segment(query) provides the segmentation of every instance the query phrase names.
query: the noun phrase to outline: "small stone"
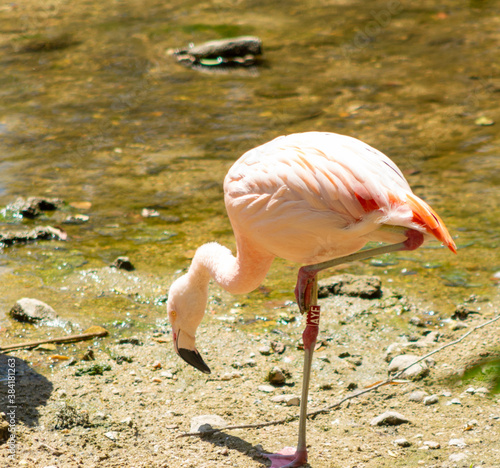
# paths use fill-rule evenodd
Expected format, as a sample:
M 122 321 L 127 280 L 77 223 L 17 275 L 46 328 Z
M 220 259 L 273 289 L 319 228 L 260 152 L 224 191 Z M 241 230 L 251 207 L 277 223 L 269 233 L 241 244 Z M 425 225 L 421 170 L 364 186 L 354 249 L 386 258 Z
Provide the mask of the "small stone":
M 424 321 L 419 317 L 417 316 L 415 316 L 411 318 L 409 322 L 414 325 L 420 327 L 425 327 L 426 325 Z
M 164 371 L 160 373 L 160 377 L 161 376 L 167 379 L 173 379 L 174 376 L 172 372 L 170 371 Z
M 135 270 L 135 268 L 131 262 L 130 263 L 129 257 L 123 256 L 116 258 L 115 261 L 109 266 L 112 268 L 123 269 L 121 270 L 131 271 Z
M 286 345 L 281 342 L 276 341 L 272 341 L 270 344 L 272 349 L 278 354 L 282 354 L 284 353 L 286 349 Z
M 468 326 L 466 323 L 462 322 L 451 321 L 453 322 L 450 323 L 450 328 L 452 331 L 456 331 L 468 328 Z
M 135 336 L 131 336 L 131 337 L 122 338 L 118 340 L 118 344 L 130 344 L 138 346 L 142 346 L 144 344 L 143 343 L 139 338 Z
M 464 453 L 454 453 L 449 456 L 449 461 L 454 462 L 459 462 L 465 460 L 467 457 L 468 459 L 468 454 Z
M 447 402 L 448 407 L 450 405 L 461 405 L 461 401 L 457 398 L 455 398 Z
M 272 396 L 270 400 L 276 403 L 284 403 L 288 406 L 299 406 L 300 404 L 300 398 L 294 395 L 288 395 L 284 394 L 286 395 L 280 395 Z
M 161 362 L 157 360 L 153 363 L 152 368 L 155 370 L 161 369 L 162 367 L 162 366 Z
M 445 397 L 451 397 L 452 393 L 449 391 L 443 391 L 442 394 Z
M 478 126 L 491 126 L 495 124 L 494 120 L 485 116 L 481 116 L 477 118 L 476 118 L 474 123 Z
M 231 373 L 226 373 L 221 376 L 221 380 L 224 381 L 228 381 L 236 378 L 240 378 L 242 375 L 241 373 L 237 372 L 233 372 Z
M 38 323 L 44 320 L 52 320 L 58 317 L 57 316 L 53 308 L 43 302 L 36 299 L 28 298 L 22 298 L 16 302 L 16 303 L 9 312 L 10 316 L 20 322 L 34 323 Z
M 423 400 L 424 405 L 428 405 L 426 406 L 432 405 L 438 403 L 439 399 L 437 395 L 432 395 L 425 397 Z
M 406 368 L 420 359 L 418 356 L 412 355 L 399 355 L 394 358 L 390 363 L 388 369 L 389 373 L 396 373 L 401 371 Z M 430 371 L 426 364 L 424 362 L 420 362 L 413 365 L 403 372 L 400 377 L 412 380 L 419 380 L 428 375 Z
M 223 427 L 227 425 L 226 421 L 221 417 L 217 415 L 202 415 L 191 418 L 191 423 L 190 432 L 204 432 L 212 430 L 214 428 L 219 428 Z
M 141 216 L 146 218 L 149 217 L 159 217 L 160 215 L 160 213 L 156 210 L 155 209 L 143 208 L 141 212 Z
M 411 401 L 419 403 L 423 401 L 426 396 L 428 396 L 428 394 L 427 392 L 418 390 L 411 393 L 408 398 L 410 402 Z
M 490 393 L 490 390 L 488 388 L 484 387 L 481 387 L 475 390 L 476 395 L 477 394 L 486 394 Z
M 258 348 L 258 351 L 261 355 L 268 356 L 272 354 L 272 349 L 270 346 L 266 345 L 265 345 Z
M 409 423 L 409 420 L 404 416 L 399 413 L 392 411 L 388 411 L 373 419 L 370 423 L 370 425 L 375 426 L 393 426 L 400 425 L 405 423 Z
M 272 385 L 282 385 L 285 383 L 286 379 L 284 372 L 278 367 L 276 366 L 269 372 L 267 381 L 268 380 Z
M 411 446 L 411 444 L 408 440 L 404 438 L 399 438 L 401 439 L 396 439 L 393 443 L 398 446 L 403 447 L 407 447 Z
M 129 416 L 120 421 L 120 423 L 124 424 L 130 427 L 134 426 L 133 425 L 133 419 Z
M 67 216 L 63 222 L 65 224 L 72 224 L 76 225 L 78 224 L 82 224 L 89 221 L 90 217 L 87 215 L 81 214 L 77 214 L 75 215 L 71 215 Z
M 115 431 L 111 431 L 104 433 L 104 436 L 113 441 L 116 441 L 119 435 L 119 433 Z
M 426 441 L 422 443 L 430 449 L 434 449 L 432 450 L 438 449 L 441 447 L 439 443 L 434 441 Z
M 464 440 L 463 438 L 453 438 L 452 440 L 451 438 L 448 444 L 450 446 L 454 446 L 459 447 L 461 448 L 466 446 L 467 445 Z
M 474 394 L 476 390 L 472 387 L 470 387 L 466 389 L 465 392 L 470 394 Z
M 270 385 L 260 385 L 259 387 L 258 385 L 258 390 L 267 393 L 271 393 L 275 391 L 276 389 L 276 388 Z

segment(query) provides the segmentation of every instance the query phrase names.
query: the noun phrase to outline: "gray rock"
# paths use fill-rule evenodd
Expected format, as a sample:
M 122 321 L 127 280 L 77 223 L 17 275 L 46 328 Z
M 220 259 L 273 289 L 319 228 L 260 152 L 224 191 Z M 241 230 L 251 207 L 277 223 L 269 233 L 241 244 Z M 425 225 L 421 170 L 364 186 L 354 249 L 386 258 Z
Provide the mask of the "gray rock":
M 36 299 L 28 298 L 23 298 L 18 300 L 9 313 L 11 317 L 21 322 L 36 323 L 46 320 L 53 320 L 58 316 L 51 307 L 43 302 Z
M 430 449 L 439 449 L 441 447 L 439 443 L 434 441 L 426 441 L 422 443 Z
M 396 439 L 393 443 L 398 446 L 403 447 L 407 447 L 411 446 L 411 444 L 408 440 L 404 438 L 399 438 L 401 439 Z
M 468 454 L 464 453 L 454 453 L 449 456 L 449 461 L 454 462 L 459 462 L 464 460 L 468 458 Z
M 272 350 L 271 346 L 267 345 L 263 345 L 258 348 L 258 350 L 261 355 L 268 356 L 272 354 Z
M 424 398 L 423 401 L 424 405 L 428 405 L 426 406 L 432 405 L 438 403 L 439 399 L 437 395 L 432 395 Z
M 452 446 L 461 447 L 461 448 L 466 446 L 465 440 L 462 438 L 453 438 L 452 440 L 451 438 L 448 444 L 450 446 Z
M 419 403 L 423 401 L 426 396 L 427 398 L 428 394 L 427 392 L 418 390 L 411 393 L 408 398 L 410 402 L 411 401 Z
M 186 50 L 188 54 L 198 59 L 215 59 L 219 57 L 231 58 L 238 57 L 243 57 L 246 55 L 260 55 L 262 52 L 262 44 L 259 38 L 251 36 L 239 36 L 241 37 L 210 41 L 200 45 L 191 47 Z
M 268 381 L 273 385 L 284 385 L 286 381 L 286 378 L 285 373 L 278 367 L 276 366 L 269 372 L 268 377 Z
M 318 297 L 326 297 L 329 295 L 344 295 L 369 299 L 379 298 L 382 296 L 381 281 L 379 277 L 375 276 L 359 276 L 348 274 L 344 274 L 327 278 L 319 282 Z
M 389 365 L 388 371 L 392 374 L 397 373 L 401 371 L 417 361 L 420 357 L 413 355 L 399 355 L 392 359 Z M 411 366 L 406 371 L 402 373 L 400 377 L 412 380 L 419 380 L 428 375 L 430 371 L 426 364 L 424 362 L 420 362 Z
M 288 406 L 299 406 L 300 404 L 300 398 L 294 395 L 288 395 L 284 394 L 286 395 L 277 395 L 270 398 L 270 400 L 276 403 L 284 403 Z
M 407 418 L 399 413 L 392 411 L 388 411 L 374 418 L 370 423 L 370 425 L 375 426 L 394 426 L 399 425 L 411 422 Z
M 214 428 L 219 428 L 223 427 L 227 425 L 226 421 L 221 417 L 217 415 L 202 415 L 191 418 L 191 423 L 190 432 L 204 432 L 212 430 Z

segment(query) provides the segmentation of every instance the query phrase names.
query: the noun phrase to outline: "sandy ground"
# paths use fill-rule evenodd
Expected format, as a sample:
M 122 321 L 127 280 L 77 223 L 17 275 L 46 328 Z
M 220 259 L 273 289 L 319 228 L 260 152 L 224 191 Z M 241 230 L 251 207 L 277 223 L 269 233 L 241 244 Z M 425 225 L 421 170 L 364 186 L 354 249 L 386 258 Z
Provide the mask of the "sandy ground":
M 208 377 L 184 364 L 173 352 L 167 325 L 138 335 L 136 340 L 122 344 L 110 337 L 93 346 L 93 354 L 82 355 L 89 344 L 58 346 L 56 350 L 19 351 L 0 356 L 2 373 L 14 362 L 16 370 L 16 442 L 14 459 L 9 459 L 9 444 L 0 445 L 0 465 L 35 467 L 258 467 L 271 465 L 259 452 L 277 450 L 296 443 L 298 421 L 255 429 L 226 430 L 211 436 L 179 438 L 181 434 L 191 430 L 192 417 L 217 414 L 229 425 L 271 421 L 298 414 L 298 407 L 271 401 L 275 395 L 300 395 L 303 350 L 298 349 L 303 325 L 300 317 L 262 333 L 245 333 L 231 320 L 222 321 L 212 317 L 205 320 L 199 331 L 199 348 L 213 372 Z M 308 420 L 309 467 L 442 467 L 499 466 L 500 396 L 484 389 L 491 388 L 492 359 L 498 359 L 499 321 L 474 332 L 457 345 L 449 347 L 432 356 L 428 375 L 420 380 L 387 386 L 351 400 L 340 408 Z M 319 342 L 314 361 L 309 407 L 313 410 L 332 405 L 342 397 L 387 377 L 386 350 L 391 343 L 401 343 L 393 353 L 423 355 L 457 338 L 498 313 L 492 304 L 478 300 L 467 304 L 468 310 L 480 311 L 463 321 L 428 315 L 428 307 L 385 289 L 379 300 L 334 295 L 320 301 L 323 312 Z M 49 372 L 38 373 L 30 364 L 39 355 L 72 354 L 78 355 L 73 366 L 64 360 Z M 372 426 L 372 419 L 387 411 L 397 411 L 410 421 L 396 426 Z M 276 365 L 287 375 L 285 386 L 270 386 L 266 377 Z M 437 402 L 430 405 L 409 400 L 415 390 L 437 396 Z M 9 404 L 7 391 L 2 390 L 0 406 L 5 412 Z M 77 375 L 90 369 L 101 371 L 102 375 Z M 401 447 L 394 441 L 405 438 L 410 446 Z M 465 372 L 479 362 L 478 373 Z M 292 318 L 294 308 L 289 308 L 284 315 Z

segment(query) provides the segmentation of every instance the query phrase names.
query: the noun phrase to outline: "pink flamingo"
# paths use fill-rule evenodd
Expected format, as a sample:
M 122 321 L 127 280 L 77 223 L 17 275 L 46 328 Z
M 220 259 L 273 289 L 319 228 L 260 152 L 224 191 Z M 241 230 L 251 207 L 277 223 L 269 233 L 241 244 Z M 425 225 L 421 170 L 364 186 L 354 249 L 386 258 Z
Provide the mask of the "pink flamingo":
M 187 273 L 173 282 L 168 295 L 167 311 L 173 330 L 174 348 L 181 358 L 204 373 L 211 372 L 195 347 L 195 333 L 204 315 L 208 296 L 208 284 L 211 279 L 232 294 L 242 294 L 255 290 L 264 279 L 275 257 L 280 257 L 306 266 L 299 269 L 295 295 L 301 312 L 307 312 L 307 324 L 303 334 L 305 355 L 297 450 L 287 448 L 277 454 L 267 455 L 273 462 L 272 467 L 299 467 L 307 462 L 306 436 L 307 402 L 312 357 L 319 326 L 319 308 L 316 304 L 318 271 L 340 264 L 398 250 L 415 250 L 428 238 L 437 238 L 456 254 L 456 247 L 443 222 L 428 204 L 413 194 L 399 168 L 383 153 L 356 139 L 332 133 L 309 132 L 280 137 L 249 151 L 234 163 L 224 180 L 225 202 L 236 240 L 237 256 L 233 256 L 230 250 L 212 241 L 198 248 Z M 390 245 L 359 251 L 369 241 L 383 242 Z

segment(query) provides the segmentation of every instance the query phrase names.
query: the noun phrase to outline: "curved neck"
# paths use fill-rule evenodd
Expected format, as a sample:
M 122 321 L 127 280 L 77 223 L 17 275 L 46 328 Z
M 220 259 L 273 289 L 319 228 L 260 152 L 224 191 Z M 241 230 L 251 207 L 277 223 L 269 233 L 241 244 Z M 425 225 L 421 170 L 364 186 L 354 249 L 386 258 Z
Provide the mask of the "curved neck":
M 237 241 L 237 257 L 233 256 L 229 249 L 215 242 L 205 244 L 198 248 L 188 272 L 191 281 L 208 284 L 210 277 L 224 289 L 233 294 L 242 294 L 250 292 L 257 288 L 263 281 L 275 256 L 254 248 L 244 240 Z

